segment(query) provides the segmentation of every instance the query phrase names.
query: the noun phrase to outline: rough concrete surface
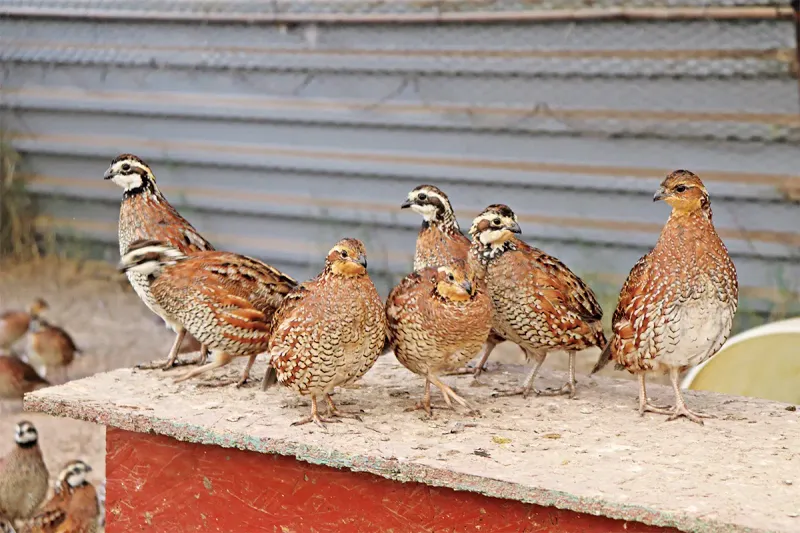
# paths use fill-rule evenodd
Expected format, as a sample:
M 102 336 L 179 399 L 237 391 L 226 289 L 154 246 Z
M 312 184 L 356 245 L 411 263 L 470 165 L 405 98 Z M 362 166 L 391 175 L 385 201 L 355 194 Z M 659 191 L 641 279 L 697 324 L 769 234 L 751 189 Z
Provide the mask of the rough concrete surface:
M 482 411 L 480 417 L 437 409 L 431 421 L 420 412 L 405 412 L 422 394 L 422 380 L 401 367 L 391 355 L 381 359 L 356 388 L 339 391 L 334 397 L 341 408 L 363 410 L 363 422 L 351 420 L 329 425 L 327 433 L 312 425 L 293 427 L 289 424 L 308 413 L 308 402 L 279 387 L 263 393 L 256 383 L 242 388 L 203 389 L 194 383 L 173 384 L 171 378 L 179 372 L 117 370 L 26 395 L 26 409 L 138 431 L 151 431 L 183 440 L 293 456 L 308 462 L 369 472 L 400 481 L 415 481 L 517 500 L 698 532 L 799 532 L 800 526 L 800 416 L 785 405 L 739 397 L 694 392 L 686 393 L 691 408 L 719 415 L 702 427 L 685 420 L 666 422 L 664 416 L 651 414 L 640 418 L 635 410 L 637 390 L 634 382 L 579 376 L 578 398 L 491 398 L 492 389 L 512 387 L 522 379 L 522 368 L 506 365 L 481 378 L 485 386 L 474 386 L 471 376 L 444 378 Z M 657 403 L 672 403 L 671 389 L 654 385 L 647 390 Z M 544 372 L 540 386 L 558 386 L 564 374 Z M 238 375 L 241 362 L 217 373 L 217 377 Z M 264 375 L 262 362 L 255 367 L 253 376 Z M 440 407 L 442 401 L 437 391 L 433 402 Z

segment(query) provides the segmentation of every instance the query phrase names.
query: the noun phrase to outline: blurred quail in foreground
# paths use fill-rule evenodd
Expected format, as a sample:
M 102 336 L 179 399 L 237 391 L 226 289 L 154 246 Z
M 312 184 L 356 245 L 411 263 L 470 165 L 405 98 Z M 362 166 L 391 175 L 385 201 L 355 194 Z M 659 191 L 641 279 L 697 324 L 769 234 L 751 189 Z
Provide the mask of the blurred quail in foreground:
M 359 240 L 347 238 L 339 241 L 328 253 L 323 271 L 315 278 L 302 284 L 288 295 L 274 317 L 272 337 L 269 343 L 269 352 L 280 383 L 303 395 L 311 395 L 312 407 L 310 416 L 293 424 L 297 425 L 313 422 L 324 428 L 324 422 L 332 422 L 337 420 L 321 417 L 318 412 L 317 397 L 323 395 L 328 404 L 330 417 L 359 417 L 338 411 L 330 397 L 335 387 L 355 382 L 371 368 L 380 354 L 386 338 L 386 328 L 384 308 L 376 289 L 367 273 L 367 262 L 365 248 Z M 270 384 L 265 376 L 264 389 Z
M 513 236 L 521 232 L 514 213 L 508 206 L 497 204 L 488 207 L 474 220 L 470 232 L 472 236 L 471 260 L 483 267 L 488 290 L 493 303 L 493 327 L 501 336 L 518 344 L 534 366 L 521 388 L 503 395 L 522 394 L 525 398 L 532 389 L 537 395 L 568 394 L 571 399 L 575 394 L 575 352 L 593 346 L 604 347 L 606 343 L 601 324 L 602 310 L 592 290 L 560 261 Z M 569 381 L 561 388 L 542 391 L 533 388 L 533 382 L 548 353 L 557 349 L 569 352 Z
M 482 279 L 477 279 L 464 259 L 452 261 L 449 265 L 426 268 L 408 275 L 391 291 L 386 304 L 387 326 L 391 343 L 397 358 L 406 368 L 425 378 L 425 396 L 415 409 L 423 409 L 431 416 L 431 383 L 441 390 L 447 406 L 453 408 L 451 399 L 471 410 L 475 409 L 438 378 L 441 373 L 458 367 L 473 358 L 484 344 L 491 329 L 492 304 Z
M 0 349 L 9 348 L 27 333 L 32 318 L 40 316 L 41 313 L 49 308 L 47 302 L 40 298 L 36 298 L 29 306 L 27 311 L 7 311 L 0 315 Z
M 66 381 L 67 375 L 67 369 L 75 359 L 75 355 L 82 353 L 70 335 L 62 328 L 51 324 L 39 317 L 34 317 L 30 323 L 27 346 L 27 356 L 31 363 L 39 366 L 39 371 L 42 376 L 46 376 L 53 370 L 59 373 L 61 381 Z
M 172 247 L 156 241 L 138 241 L 129 246 L 129 251 L 121 260 L 119 268 L 124 271 L 133 271 L 146 276 L 150 285 L 150 294 L 159 307 L 181 328 L 188 331 L 211 350 L 213 361 L 187 373 L 175 381 L 182 381 L 227 364 L 235 357 L 246 356 L 250 358 L 239 382 L 239 386 L 246 382 L 251 368 L 258 354 L 266 351 L 271 329 L 272 316 L 284 298 L 296 285 L 296 281 L 266 264 L 254 259 L 233 253 L 214 251 L 192 253 L 187 255 Z
M 688 410 L 679 386 L 680 372 L 703 362 L 715 354 L 728 338 L 738 303 L 738 282 L 735 268 L 725 246 L 715 231 L 708 193 L 700 179 L 688 170 L 676 170 L 664 179 L 653 200 L 663 200 L 673 208 L 654 248 L 636 263 L 623 286 L 612 321 L 613 336 L 592 372 L 597 372 L 613 359 L 617 367 L 638 375 L 640 388 L 639 411 L 642 415 L 647 411 L 670 415 L 668 421 L 684 416 L 700 424 L 706 415 Z M 644 378 L 651 373 L 668 373 L 675 393 L 676 405 L 672 408 L 665 408 L 648 403 Z
M 423 222 L 417 237 L 413 270 L 418 271 L 425 268 L 451 264 L 455 261 L 468 259 L 471 244 L 470 239 L 462 233 L 448 196 L 440 189 L 432 185 L 421 185 L 410 191 L 401 208 L 409 208 L 423 216 Z M 450 369 L 446 374 L 465 374 L 473 373 L 477 378 L 483 370 L 489 355 L 489 348 L 505 341 L 493 330 L 484 347 L 479 363 L 474 369 L 466 368 Z
M 145 162 L 133 154 L 121 154 L 113 160 L 104 175 L 104 179 L 112 181 L 124 190 L 119 219 L 119 244 L 120 256 L 124 256 L 133 242 L 141 240 L 154 240 L 163 242 L 186 254 L 193 252 L 214 250 L 213 246 L 201 236 L 189 222 L 180 215 L 159 190 L 154 174 Z M 165 364 L 154 366 L 167 369 L 178 364 L 187 364 L 177 362 L 178 351 L 186 332 L 176 321 L 161 309 L 151 293 L 147 277 L 135 271 L 127 271 L 127 276 L 134 290 L 151 311 L 163 319 L 167 326 L 176 332 L 176 337 Z M 202 346 L 199 364 L 205 363 L 208 351 L 207 346 Z M 153 369 L 154 365 L 139 365 L 139 368 Z
M 40 376 L 34 368 L 14 355 L 0 355 L 0 398 L 5 399 L 22 399 L 24 394 L 44 387 L 51 386 L 49 382 Z
M 15 448 L 0 461 L 0 514 L 11 520 L 27 518 L 32 515 L 44 498 L 47 492 L 49 474 L 43 459 L 38 442 L 38 432 L 31 422 L 21 421 L 15 427 Z
M 51 499 L 39 510 L 37 514 L 20 529 L 20 533 L 94 533 L 99 530 L 98 521 L 100 511 L 96 491 L 93 485 L 87 481 L 86 476 L 93 469 L 83 461 L 77 460 L 69 463 L 63 468 L 54 484 L 54 493 Z

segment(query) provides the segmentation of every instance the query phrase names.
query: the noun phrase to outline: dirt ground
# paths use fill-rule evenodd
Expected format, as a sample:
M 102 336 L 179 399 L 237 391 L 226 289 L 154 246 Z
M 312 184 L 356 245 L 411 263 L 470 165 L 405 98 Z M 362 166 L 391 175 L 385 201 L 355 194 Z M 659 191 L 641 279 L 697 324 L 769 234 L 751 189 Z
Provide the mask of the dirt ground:
M 67 261 L 54 258 L 48 258 L 25 264 L 0 264 L 0 310 L 24 308 L 33 298 L 42 297 L 51 305 L 45 316 L 50 321 L 66 329 L 84 353 L 73 364 L 69 371 L 69 379 L 77 379 L 93 374 L 166 356 L 174 336 L 140 301 L 123 275 L 119 274 L 108 263 Z M 31 413 L 22 413 L 20 402 L 0 401 L 0 454 L 5 454 L 12 446 L 14 425 L 21 419 L 31 420 L 39 430 L 41 444 L 48 467 L 53 478 L 64 463 L 75 458 L 82 458 L 94 468 L 92 481 L 98 483 L 105 478 L 105 429 L 88 423 Z M 497 347 L 490 360 L 500 362 L 523 363 L 522 353 L 516 346 L 506 343 Z M 597 349 L 579 354 L 578 380 L 591 369 L 598 355 Z M 544 366 L 558 370 L 567 370 L 567 355 L 552 354 Z M 628 377 L 626 373 L 617 372 L 613 375 L 618 378 Z M 24 341 L 14 348 L 24 353 Z M 613 373 L 609 368 L 602 373 Z

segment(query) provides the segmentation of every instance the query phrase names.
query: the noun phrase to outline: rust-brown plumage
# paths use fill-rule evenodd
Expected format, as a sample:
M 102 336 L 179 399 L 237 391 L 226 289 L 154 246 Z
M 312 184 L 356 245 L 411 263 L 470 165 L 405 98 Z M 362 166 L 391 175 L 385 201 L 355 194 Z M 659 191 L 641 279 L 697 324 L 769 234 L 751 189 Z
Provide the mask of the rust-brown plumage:
M 689 410 L 684 401 L 678 381 L 681 371 L 701 363 L 715 354 L 722 346 L 730 333 L 738 302 L 738 282 L 735 267 L 724 244 L 715 231 L 708 193 L 699 177 L 687 170 L 678 170 L 665 177 L 653 201 L 663 200 L 672 207 L 672 212 L 654 248 L 634 265 L 622 289 L 612 321 L 613 336 L 592 373 L 599 371 L 612 359 L 618 368 L 637 374 L 640 383 L 639 410 L 642 415 L 647 411 L 670 415 L 670 421 L 683 416 L 701 424 L 703 415 Z M 672 409 L 651 405 L 646 398 L 645 377 L 650 372 L 669 373 L 676 397 L 676 405 Z
M 380 354 L 386 338 L 385 314 L 382 302 L 367 272 L 366 252 L 360 240 L 347 238 L 338 242 L 328 253 L 324 270 L 315 278 L 302 284 L 286 298 L 273 318 L 273 332 L 269 344 L 272 365 L 276 369 L 278 382 L 303 395 L 310 395 L 312 400 L 312 414 L 294 424 L 313 422 L 323 427 L 325 422 L 335 421 L 319 416 L 316 397 L 323 395 L 328 403 L 330 417 L 356 417 L 337 410 L 330 397 L 335 387 L 354 383 L 371 368 Z M 264 386 L 270 382 L 265 377 Z
M 201 251 L 214 251 L 213 246 L 197 232 L 195 228 L 170 204 L 158 188 L 154 174 L 148 165 L 138 157 L 132 154 L 121 154 L 113 160 L 104 175 L 104 179 L 112 181 L 124 189 L 119 218 L 119 244 L 120 256 L 124 256 L 129 250 L 132 243 L 142 240 L 153 240 L 165 243 L 185 254 Z M 127 276 L 134 290 L 151 311 L 163 319 L 167 326 L 176 331 L 176 338 L 165 363 L 157 366 L 167 369 L 178 364 L 177 359 L 178 351 L 186 332 L 160 307 L 152 294 L 146 277 L 133 271 L 128 271 Z M 205 362 L 208 349 L 203 345 L 199 362 Z M 154 368 L 149 365 L 140 365 L 140 368 Z
M 14 355 L 9 353 L 8 355 L 0 355 L 0 398 L 5 399 L 22 399 L 24 394 L 42 388 L 50 386 L 50 383 L 39 375 L 34 368 Z
M 411 371 L 425 378 L 425 396 L 415 409 L 423 409 L 431 416 L 430 391 L 431 384 L 436 385 L 441 391 L 448 406 L 452 408 L 451 399 L 472 410 L 469 404 L 438 378 L 440 374 L 457 368 L 472 358 L 484 344 L 491 329 L 492 304 L 483 281 L 477 278 L 464 259 L 453 259 L 449 265 L 426 268 L 408 275 L 391 291 L 386 304 L 387 326 L 391 345 L 398 360 Z
M 40 367 L 40 372 L 44 376 L 55 370 L 60 376 L 59 380 L 64 381 L 67 376 L 67 369 L 73 363 L 75 356 L 81 352 L 70 335 L 62 328 L 52 324 L 40 317 L 34 317 L 30 323 L 27 346 L 27 354 L 30 362 Z
M 482 268 L 493 305 L 493 327 L 501 336 L 518 344 L 534 366 L 522 388 L 510 393 L 526 396 L 532 388 L 536 394 L 551 395 L 568 393 L 571 398 L 575 393 L 575 352 L 593 346 L 604 347 L 606 343 L 601 324 L 602 310 L 591 289 L 559 260 L 513 236 L 521 232 L 514 213 L 508 206 L 497 204 L 487 207 L 474 221 L 469 233 L 472 237 L 471 260 Z M 548 353 L 557 349 L 569 352 L 569 381 L 560 389 L 540 391 L 533 388 L 533 382 Z
M 467 260 L 472 242 L 462 233 L 448 196 L 440 189 L 432 185 L 421 185 L 411 190 L 401 208 L 409 208 L 421 215 L 424 219 L 416 241 L 414 265 L 415 272 L 430 267 L 453 264 L 454 261 Z M 486 362 L 494 347 L 505 340 L 496 331 L 492 331 L 483 349 L 478 363 L 474 369 L 466 368 L 452 369 L 446 374 L 455 374 L 474 373 L 476 378 L 485 368 Z
M 10 453 L 0 460 L 0 515 L 4 516 L 11 520 L 27 518 L 33 514 L 46 495 L 49 475 L 38 442 L 38 433 L 33 424 L 27 421 L 20 421 L 15 427 L 15 447 Z
M 189 372 L 176 381 L 182 381 L 227 364 L 235 357 L 246 356 L 250 358 L 238 385 L 245 383 L 257 355 L 265 351 L 270 334 L 272 316 L 286 295 L 297 285 L 295 280 L 261 261 L 238 254 L 217 251 L 195 252 L 187 255 L 168 245 L 155 241 L 139 241 L 132 244 L 120 263 L 120 270 L 137 272 L 149 277 L 150 292 L 157 304 L 182 328 L 188 331 L 212 351 L 214 361 Z
M 34 517 L 25 523 L 19 533 L 94 533 L 99 530 L 98 521 L 100 511 L 95 487 L 86 480 L 86 476 L 92 469 L 84 462 L 79 460 L 68 463 L 62 470 L 54 485 L 54 493 L 52 497 L 38 512 Z
M 17 311 L 6 311 L 0 315 L 0 349 L 9 348 L 27 333 L 32 318 L 40 316 L 42 312 L 49 308 L 48 304 L 42 298 L 36 298 L 29 306 L 27 311 L 15 310 Z

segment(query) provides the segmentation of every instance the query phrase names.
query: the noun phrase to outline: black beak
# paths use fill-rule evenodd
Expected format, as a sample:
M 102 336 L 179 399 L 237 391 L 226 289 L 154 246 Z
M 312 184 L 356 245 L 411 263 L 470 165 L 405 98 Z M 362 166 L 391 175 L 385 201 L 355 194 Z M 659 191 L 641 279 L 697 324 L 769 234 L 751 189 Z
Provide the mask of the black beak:
M 401 209 L 403 209 L 411 207 L 413 204 L 414 206 L 414 202 L 410 200 L 406 200 L 401 206 Z
M 122 273 L 126 272 L 127 268 L 127 267 L 121 260 L 116 267 L 118 272 L 122 272 Z
M 105 171 L 104 176 L 104 180 L 108 180 L 114 177 L 115 173 L 113 169 L 113 165 L 112 165 Z
M 365 254 L 361 254 L 358 258 L 357 262 L 361 265 L 366 269 L 367 267 L 367 259 Z
M 473 288 L 472 283 L 468 280 L 464 280 L 461 284 L 462 287 L 466 290 L 468 294 L 473 294 L 472 289 L 473 291 Z
M 518 223 L 514 222 L 513 224 L 507 227 L 507 229 L 513 233 L 517 234 L 521 234 L 522 232 L 520 227 Z
M 656 202 L 664 199 L 668 196 L 666 192 L 662 187 L 654 194 L 653 198 L 653 202 Z

